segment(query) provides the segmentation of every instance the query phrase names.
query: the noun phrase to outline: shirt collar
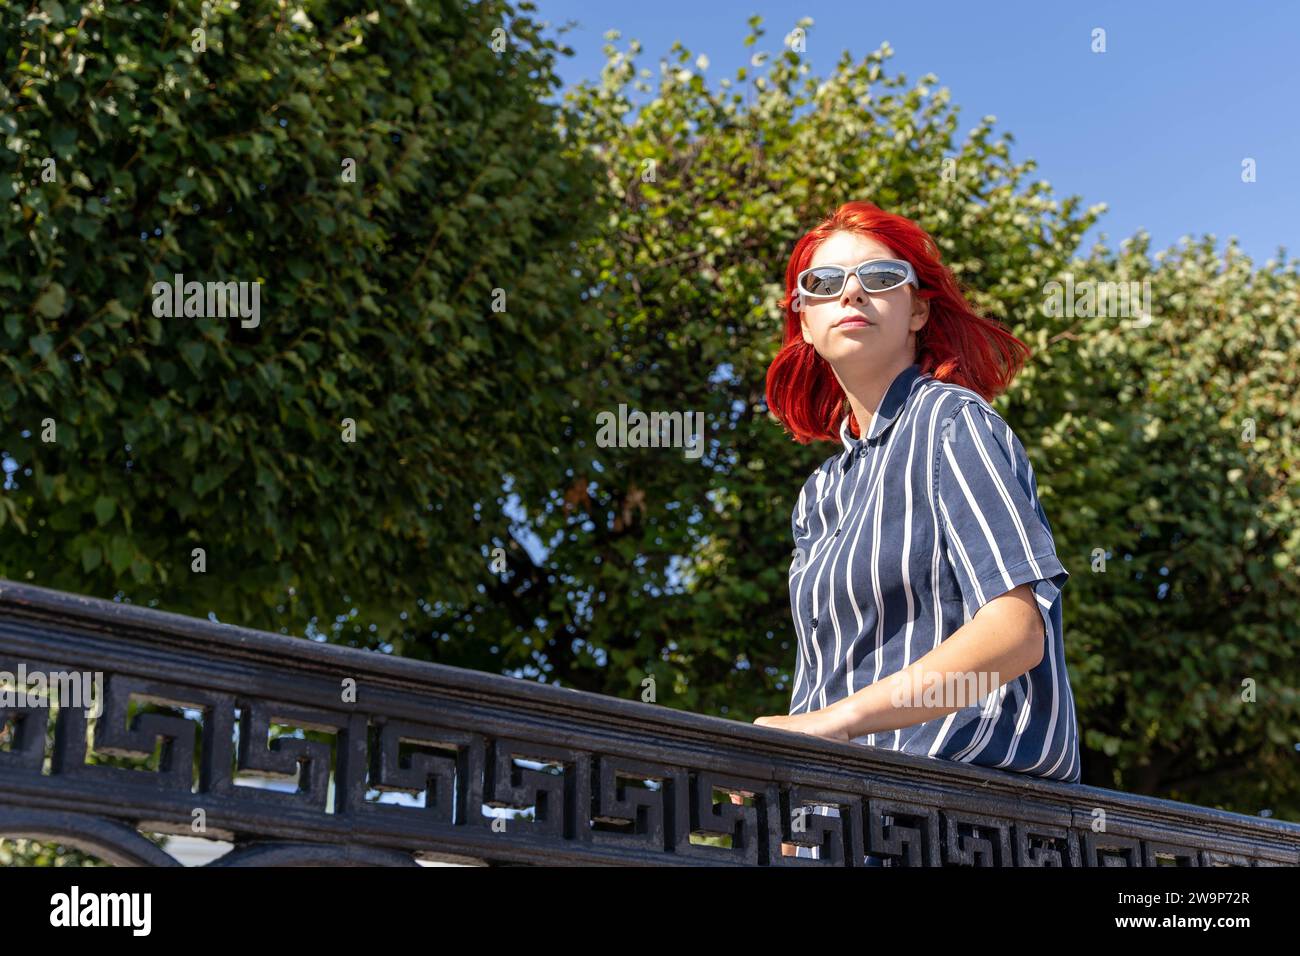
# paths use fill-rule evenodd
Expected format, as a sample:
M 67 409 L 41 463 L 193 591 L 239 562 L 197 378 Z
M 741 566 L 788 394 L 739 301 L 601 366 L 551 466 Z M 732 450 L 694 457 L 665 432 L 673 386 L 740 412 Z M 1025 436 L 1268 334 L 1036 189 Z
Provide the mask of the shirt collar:
M 846 450 L 840 460 L 841 470 L 847 470 L 855 454 L 864 443 L 873 445 L 879 442 L 898 417 L 910 394 L 913 383 L 921 373 L 919 363 L 913 363 L 899 373 L 888 388 L 873 417 L 865 439 L 854 439 L 849 428 L 849 415 L 845 413 L 840 426 L 840 435 Z

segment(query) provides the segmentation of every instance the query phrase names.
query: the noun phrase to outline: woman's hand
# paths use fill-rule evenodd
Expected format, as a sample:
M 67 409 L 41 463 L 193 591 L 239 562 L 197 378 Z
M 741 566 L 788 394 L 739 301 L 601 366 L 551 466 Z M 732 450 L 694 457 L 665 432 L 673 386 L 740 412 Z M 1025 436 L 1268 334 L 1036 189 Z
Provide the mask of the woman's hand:
M 831 707 L 803 714 L 762 716 L 754 720 L 755 724 L 821 737 L 842 742 L 849 742 L 851 738 L 839 714 Z

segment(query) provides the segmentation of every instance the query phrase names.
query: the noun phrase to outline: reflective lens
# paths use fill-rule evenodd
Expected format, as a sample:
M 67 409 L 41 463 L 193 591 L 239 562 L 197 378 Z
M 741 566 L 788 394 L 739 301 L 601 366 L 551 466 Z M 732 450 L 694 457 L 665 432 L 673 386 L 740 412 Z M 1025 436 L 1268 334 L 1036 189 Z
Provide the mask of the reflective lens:
M 858 276 L 865 290 L 871 292 L 882 292 L 902 285 L 907 279 L 907 270 L 905 264 L 892 261 L 883 261 L 863 265 L 858 270 Z
M 846 275 L 845 270 L 837 266 L 816 267 L 802 276 L 800 282 L 802 290 L 811 296 L 829 296 L 838 295 L 843 287 Z

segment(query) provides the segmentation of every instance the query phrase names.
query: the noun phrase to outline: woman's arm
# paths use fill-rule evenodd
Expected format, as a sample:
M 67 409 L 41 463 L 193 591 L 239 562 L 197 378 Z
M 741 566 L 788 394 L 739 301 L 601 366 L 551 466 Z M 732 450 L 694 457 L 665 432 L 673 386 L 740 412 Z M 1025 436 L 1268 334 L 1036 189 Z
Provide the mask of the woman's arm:
M 1022 584 L 983 605 L 967 623 L 936 647 L 903 670 L 866 687 L 824 709 L 803 714 L 758 718 L 754 723 L 846 741 L 869 734 L 889 731 L 928 721 L 979 703 L 968 694 L 953 700 L 949 689 L 978 689 L 985 694 L 1018 677 L 1039 664 L 1045 651 L 1044 624 L 1031 583 Z M 939 706 L 926 706 L 925 700 L 942 688 Z

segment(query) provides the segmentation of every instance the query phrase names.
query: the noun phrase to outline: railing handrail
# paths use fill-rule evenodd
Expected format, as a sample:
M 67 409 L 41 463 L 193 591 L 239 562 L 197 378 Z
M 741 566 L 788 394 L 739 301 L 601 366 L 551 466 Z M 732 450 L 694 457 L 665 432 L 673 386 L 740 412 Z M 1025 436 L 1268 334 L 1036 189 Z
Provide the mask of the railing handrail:
M 112 685 L 140 698 L 175 684 L 178 697 L 208 695 L 213 715 L 243 699 L 256 711 L 294 710 L 326 714 L 331 729 L 363 736 L 390 723 L 441 727 L 464 760 L 485 762 L 472 769 L 462 761 L 458 783 L 470 800 L 476 792 L 466 778 L 482 771 L 481 785 L 500 787 L 496 801 L 527 806 L 527 789 L 541 784 L 502 785 L 487 766 L 502 743 L 543 756 L 549 747 L 580 787 L 602 762 L 644 764 L 680 781 L 749 781 L 739 789 L 761 797 L 759 816 L 707 818 L 697 832 L 752 827 L 746 862 L 781 863 L 770 844 L 790 835 L 769 810 L 808 789 L 879 797 L 882 806 L 906 805 L 921 842 L 938 840 L 944 826 L 977 848 L 994 832 L 988 853 L 998 855 L 997 839 L 1039 839 L 1014 828 L 1065 833 L 1059 845 L 1096 853 L 1121 843 L 1137 853 L 1153 853 L 1166 844 L 1244 857 L 1255 862 L 1300 864 L 1300 824 L 817 738 L 667 707 L 283 635 L 0 579 L 0 661 L 27 660 L 118 675 Z M 618 861 L 617 831 L 599 834 L 578 816 L 540 839 L 483 841 L 481 830 L 489 822 L 463 814 L 403 843 L 406 821 L 374 833 L 376 852 L 407 849 L 433 856 L 499 857 L 543 862 L 557 853 Z M 96 767 L 77 763 L 75 745 L 65 776 L 27 777 L 0 772 L 0 806 L 21 801 L 65 812 L 80 808 L 95 819 L 142 819 L 167 805 L 85 806 Z M 215 829 L 247 843 L 296 836 L 338 846 L 340 827 L 277 826 L 274 819 L 230 813 L 255 798 L 213 766 Z M 710 849 L 730 863 L 726 849 L 678 843 L 665 836 L 665 862 L 676 852 L 703 863 Z M 146 772 L 135 778 L 101 775 L 106 792 L 129 796 Z M 376 756 L 358 751 L 347 769 L 352 790 L 374 780 L 355 763 Z M 287 765 L 252 748 L 250 772 Z M 360 689 L 355 702 L 335 699 L 340 680 L 351 677 Z M 164 828 L 184 823 L 183 798 L 157 821 Z M 396 763 L 387 768 L 370 763 L 372 775 L 410 783 Z M 626 841 L 639 861 L 647 856 L 634 824 Z M 706 798 L 693 795 L 676 809 L 699 816 Z M 142 754 L 153 730 L 117 749 Z M 341 815 L 367 812 L 352 792 Z M 1090 836 L 1098 809 L 1106 814 L 1106 832 Z M 932 863 L 947 851 L 924 848 Z M 848 822 L 836 839 L 854 839 Z M 394 730 L 394 749 L 409 737 Z M 300 800 L 291 809 L 300 813 L 312 804 Z M 864 822 L 856 839 L 872 839 Z

